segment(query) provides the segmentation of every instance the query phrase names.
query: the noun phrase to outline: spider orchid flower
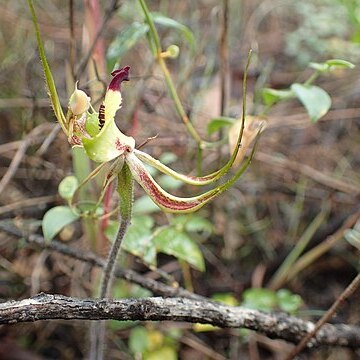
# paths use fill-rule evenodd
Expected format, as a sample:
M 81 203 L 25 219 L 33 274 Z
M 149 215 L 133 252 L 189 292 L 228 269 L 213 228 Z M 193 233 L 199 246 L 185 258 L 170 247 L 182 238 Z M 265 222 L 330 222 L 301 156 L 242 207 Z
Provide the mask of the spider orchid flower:
M 245 111 L 243 111 L 242 125 L 229 160 L 222 168 L 215 172 L 202 177 L 188 176 L 177 172 L 163 164 L 146 153 L 136 149 L 135 139 L 122 133 L 115 123 L 115 115 L 122 105 L 121 86 L 122 82 L 129 80 L 129 66 L 111 72 L 113 77 L 107 89 L 104 100 L 96 113 L 90 104 L 90 99 L 85 92 L 77 88 L 77 83 L 74 92 L 70 98 L 66 117 L 64 114 L 60 103 L 55 84 L 46 56 L 39 32 L 38 25 L 32 2 L 28 0 L 34 23 L 39 51 L 51 102 L 55 115 L 71 145 L 83 147 L 90 159 L 101 164 L 83 181 L 79 188 L 95 176 L 107 163 L 112 162 L 104 181 L 102 192 L 98 203 L 102 200 L 106 189 L 113 180 L 117 178 L 119 182 L 118 191 L 121 198 L 122 182 L 129 185 L 128 175 L 139 183 L 149 196 L 162 210 L 177 213 L 193 212 L 200 208 L 227 189 L 242 175 L 249 165 L 255 150 L 255 145 L 249 157 L 237 167 L 234 174 L 228 180 L 212 189 L 197 196 L 185 198 L 172 195 L 163 189 L 153 178 L 145 166 L 147 164 L 157 169 L 161 172 L 185 183 L 199 186 L 214 183 L 228 173 L 235 161 L 240 148 L 242 136 L 244 131 L 244 117 Z
M 102 164 L 113 161 L 103 186 L 103 194 L 106 188 L 121 170 L 124 164 L 128 166 L 134 179 L 138 182 L 150 197 L 162 210 L 177 213 L 183 213 L 195 211 L 223 192 L 233 184 L 247 168 L 251 160 L 251 155 L 228 181 L 198 196 L 186 198 L 174 196 L 165 191 L 152 177 L 144 164 L 147 164 L 154 167 L 163 173 L 188 184 L 197 185 L 205 185 L 210 184 L 218 180 L 226 174 L 233 164 L 240 147 L 241 135 L 240 131 L 231 158 L 223 168 L 209 175 L 201 177 L 189 176 L 178 173 L 147 154 L 135 148 L 135 139 L 122 133 L 115 123 L 115 114 L 122 104 L 121 85 L 123 81 L 128 81 L 130 67 L 127 66 L 111 73 L 113 77 L 107 89 L 104 101 L 100 106 L 98 112 L 87 112 L 88 97 L 83 91 L 76 88 L 70 99 L 67 120 L 67 128 L 73 132 L 68 134 L 69 142 L 74 146 L 82 146 L 91 160 Z M 83 113 L 74 113 L 72 108 L 83 109 Z M 87 181 L 97 173 L 98 168 L 85 180 Z

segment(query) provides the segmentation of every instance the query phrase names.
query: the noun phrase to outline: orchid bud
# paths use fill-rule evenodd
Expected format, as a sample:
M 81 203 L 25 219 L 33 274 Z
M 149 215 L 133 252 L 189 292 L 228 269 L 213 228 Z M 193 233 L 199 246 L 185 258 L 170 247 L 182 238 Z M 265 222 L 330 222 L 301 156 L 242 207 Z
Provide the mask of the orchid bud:
M 177 58 L 179 56 L 180 50 L 178 46 L 173 44 L 174 45 L 170 45 L 167 49 L 168 55 L 169 53 L 168 57 L 171 58 Z
M 76 82 L 75 87 L 75 89 L 69 100 L 69 108 L 71 111 L 75 116 L 80 115 L 87 111 L 89 109 L 90 103 L 90 99 L 84 91 L 80 90 L 76 87 L 78 82 Z
M 173 58 L 171 59 L 177 58 L 180 52 L 180 50 L 178 46 L 173 44 L 168 47 L 165 52 L 163 52 L 160 54 L 162 58 Z

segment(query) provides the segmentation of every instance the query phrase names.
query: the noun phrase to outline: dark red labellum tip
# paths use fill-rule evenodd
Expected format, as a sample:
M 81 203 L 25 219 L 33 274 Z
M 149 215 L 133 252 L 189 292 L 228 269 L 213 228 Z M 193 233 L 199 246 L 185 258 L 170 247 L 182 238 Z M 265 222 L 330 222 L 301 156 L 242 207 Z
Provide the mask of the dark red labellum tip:
M 130 66 L 124 66 L 126 67 L 119 69 L 115 70 L 110 74 L 114 77 L 113 78 L 108 87 L 108 89 L 110 89 L 114 91 L 120 91 L 121 89 L 121 83 L 124 81 L 129 81 L 129 74 Z

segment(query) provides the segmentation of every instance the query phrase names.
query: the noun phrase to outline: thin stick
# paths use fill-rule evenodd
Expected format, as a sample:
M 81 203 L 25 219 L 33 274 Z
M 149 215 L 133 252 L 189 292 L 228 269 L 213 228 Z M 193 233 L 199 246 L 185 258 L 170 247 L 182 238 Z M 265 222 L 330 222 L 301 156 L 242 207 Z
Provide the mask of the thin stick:
M 330 308 L 316 324 L 313 330 L 304 337 L 301 341 L 291 352 L 285 360 L 290 360 L 294 359 L 296 355 L 297 355 L 306 347 L 308 343 L 317 333 L 325 323 L 329 321 L 336 311 L 345 301 L 348 298 L 357 290 L 360 285 L 360 272 L 333 304 Z

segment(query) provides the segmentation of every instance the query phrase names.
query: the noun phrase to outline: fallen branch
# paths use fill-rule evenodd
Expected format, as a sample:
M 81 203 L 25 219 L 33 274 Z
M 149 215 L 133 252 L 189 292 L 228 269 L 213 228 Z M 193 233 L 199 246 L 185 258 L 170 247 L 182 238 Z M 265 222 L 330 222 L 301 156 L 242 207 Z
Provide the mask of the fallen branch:
M 162 321 L 181 321 L 193 323 L 205 323 L 220 327 L 235 328 L 245 328 L 263 333 L 272 338 L 282 339 L 297 344 L 303 337 L 314 329 L 314 324 L 283 313 L 266 313 L 240 307 L 231 307 L 209 301 L 202 301 L 180 298 L 163 298 L 157 297 L 138 299 L 101 300 L 72 298 L 59 295 L 50 295 L 42 293 L 37 296 L 19 301 L 10 301 L 0 304 L 0 324 L 13 324 L 21 322 L 31 322 L 41 320 L 61 319 L 66 320 L 78 319 L 85 320 L 106 320 L 110 319 L 119 320 Z M 340 346 L 356 348 L 360 348 L 360 327 L 354 326 L 325 324 L 307 346 L 313 347 L 320 345 Z

